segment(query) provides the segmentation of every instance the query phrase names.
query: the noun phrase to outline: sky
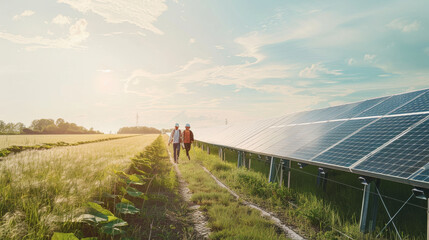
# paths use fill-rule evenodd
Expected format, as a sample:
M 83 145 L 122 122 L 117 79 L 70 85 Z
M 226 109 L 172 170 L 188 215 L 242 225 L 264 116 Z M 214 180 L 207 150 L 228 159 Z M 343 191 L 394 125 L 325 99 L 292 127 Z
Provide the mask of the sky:
M 35 118 L 63 118 L 67 121 L 106 132 L 116 132 L 120 127 L 142 125 L 168 129 L 178 122 L 183 126 L 189 122 L 193 128 L 225 124 L 226 118 L 229 124 L 280 116 L 289 113 L 325 107 L 429 87 L 429 2 L 424 0 L 408 1 L 293 1 L 218 0 L 203 1 L 123 0 L 0 0 L 0 120 L 7 122 L 22 122 L 28 126 Z

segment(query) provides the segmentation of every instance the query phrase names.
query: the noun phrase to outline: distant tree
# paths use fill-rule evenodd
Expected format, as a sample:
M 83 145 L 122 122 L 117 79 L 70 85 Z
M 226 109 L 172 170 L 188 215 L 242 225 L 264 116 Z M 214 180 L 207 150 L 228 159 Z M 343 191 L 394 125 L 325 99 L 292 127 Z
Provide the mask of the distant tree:
M 118 134 L 161 134 L 161 131 L 155 128 L 151 127 L 139 126 L 141 127 L 121 127 L 123 128 L 119 129 Z
M 14 128 L 14 132 L 19 133 L 17 134 L 21 134 L 22 133 L 24 128 L 25 128 L 25 125 L 23 123 L 19 122 L 15 124 Z

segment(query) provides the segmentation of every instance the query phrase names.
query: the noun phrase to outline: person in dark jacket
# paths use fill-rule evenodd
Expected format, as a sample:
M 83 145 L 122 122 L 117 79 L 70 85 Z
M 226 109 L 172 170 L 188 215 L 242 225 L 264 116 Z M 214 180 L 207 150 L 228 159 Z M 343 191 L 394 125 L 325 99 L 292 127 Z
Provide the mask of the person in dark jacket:
M 185 126 L 185 129 L 182 134 L 184 136 L 182 137 L 186 151 L 186 154 L 189 160 L 190 160 L 190 157 L 189 152 L 191 148 L 191 144 L 193 143 L 194 139 L 193 133 L 190 129 L 190 125 L 188 122 Z

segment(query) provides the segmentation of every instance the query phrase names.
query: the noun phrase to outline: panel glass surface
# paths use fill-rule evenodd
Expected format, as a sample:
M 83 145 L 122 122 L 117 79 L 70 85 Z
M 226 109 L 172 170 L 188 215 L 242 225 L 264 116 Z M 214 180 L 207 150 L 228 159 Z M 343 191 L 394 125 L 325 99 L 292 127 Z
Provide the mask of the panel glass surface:
M 354 168 L 360 170 L 403 178 L 407 178 L 429 162 L 429 121 L 427 120 L 422 123 L 375 154 Z
M 309 111 L 299 115 L 299 117 L 292 122 L 293 124 L 298 123 L 305 123 L 321 121 L 330 120 L 334 119 L 335 117 L 336 116 L 340 114 L 350 110 L 358 105 L 358 103 L 351 103 L 353 104 L 348 104 L 337 106 Z
M 408 103 L 402 107 L 394 111 L 392 114 L 412 113 L 415 112 L 422 112 L 429 111 L 429 93 L 427 90 L 426 92 L 412 101 Z
M 290 122 L 292 118 L 293 118 L 297 115 L 296 114 L 292 114 L 285 117 L 271 126 L 262 131 L 259 131 L 258 133 L 251 136 L 245 141 L 237 145 L 237 148 L 243 149 L 247 149 L 251 151 L 255 151 L 256 148 L 262 144 L 263 144 L 268 141 L 272 141 L 279 133 L 282 129 L 287 128 L 287 126 Z
M 360 102 L 358 105 L 351 109 L 345 112 L 335 116 L 335 119 L 351 118 L 356 116 L 369 109 L 379 103 L 387 99 L 389 97 L 380 97 L 382 98 L 371 99 L 364 101 Z
M 417 181 L 425 182 L 429 183 L 429 169 L 427 169 L 423 171 L 411 179 Z
M 397 95 L 395 95 L 391 97 L 377 105 L 358 115 L 357 117 L 375 116 L 379 116 L 384 115 L 401 106 L 405 104 L 409 101 L 421 94 L 425 91 L 428 91 L 426 90 L 419 90 L 421 91 L 416 91 L 408 93 Z
M 309 160 L 329 147 L 333 145 L 354 132 L 374 120 L 375 119 L 364 119 L 360 120 L 350 120 L 343 122 L 339 122 L 342 123 L 325 134 L 317 138 L 303 146 L 299 149 L 294 152 L 290 153 L 290 156 L 297 159 Z
M 330 130 L 335 127 L 341 124 L 341 122 L 326 122 L 322 123 L 303 125 L 297 125 L 286 130 L 280 134 L 281 138 L 267 146 L 267 145 L 258 148 L 259 151 L 265 153 L 271 153 L 275 155 L 289 157 L 290 153 L 294 151 L 315 139 L 325 134 Z
M 337 145 L 313 159 L 313 161 L 348 167 L 388 141 L 395 137 L 413 124 L 422 119 L 425 115 L 412 115 L 410 116 L 403 116 L 382 118 L 372 123 Z

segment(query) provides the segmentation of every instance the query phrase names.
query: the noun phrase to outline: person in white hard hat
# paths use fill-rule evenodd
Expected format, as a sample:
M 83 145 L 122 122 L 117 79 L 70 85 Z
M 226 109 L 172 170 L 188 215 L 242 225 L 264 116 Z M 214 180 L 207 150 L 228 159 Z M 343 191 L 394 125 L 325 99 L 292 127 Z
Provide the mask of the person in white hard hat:
M 181 131 L 179 128 L 179 124 L 177 122 L 175 125 L 175 129 L 171 132 L 169 140 L 169 146 L 172 142 L 173 143 L 174 161 L 176 163 L 178 163 L 180 152 L 180 145 L 183 141 Z
M 186 152 L 186 154 L 189 160 L 190 160 L 189 152 L 191 148 L 191 144 L 193 143 L 194 139 L 193 133 L 190 129 L 190 125 L 188 122 L 185 127 L 185 129 L 183 133 L 183 141 L 185 146 Z

